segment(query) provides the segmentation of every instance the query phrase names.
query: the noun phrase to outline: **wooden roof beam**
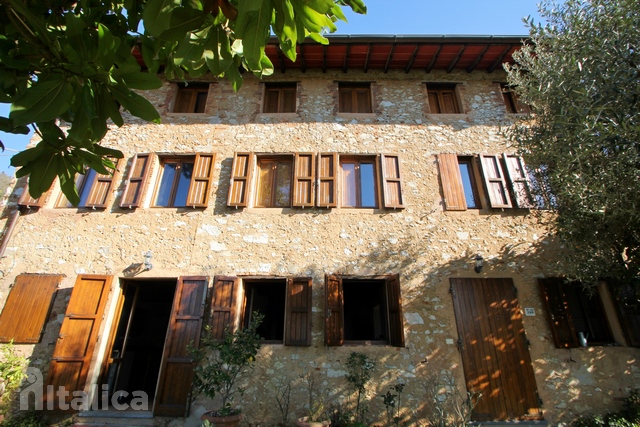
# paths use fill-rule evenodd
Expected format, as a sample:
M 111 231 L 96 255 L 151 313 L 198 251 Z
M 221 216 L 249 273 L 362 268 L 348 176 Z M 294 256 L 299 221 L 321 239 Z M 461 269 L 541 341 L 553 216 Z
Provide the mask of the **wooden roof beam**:
M 371 43 L 370 45 L 369 43 L 364 66 L 363 70 L 365 74 L 366 73 L 368 72 L 370 57 L 372 47 Z
M 389 68 L 393 57 L 393 55 L 398 44 L 394 43 L 391 48 L 390 52 L 389 52 L 387 60 L 385 65 L 384 72 L 385 74 L 388 73 Z
M 350 44 L 346 46 L 345 59 L 344 57 L 343 68 L 343 73 L 347 73 L 348 69 L 348 63 L 351 46 Z
M 487 44 L 484 49 L 476 58 L 472 64 L 466 69 L 467 73 L 471 73 L 481 61 L 491 45 Z
M 449 73 L 453 70 L 455 66 L 459 61 L 461 57 L 467 46 L 466 44 L 462 46 L 462 47 L 454 59 L 447 68 L 447 73 Z
M 438 58 L 443 46 L 442 44 L 439 44 L 438 48 L 434 56 L 425 70 L 426 73 L 430 73 L 433 68 L 435 65 L 438 59 Z
M 300 51 L 299 56 L 301 63 L 301 69 L 302 73 L 306 73 L 307 68 L 306 61 L 304 45 L 300 43 L 299 48 L 300 46 Z
M 419 46 L 417 43 L 416 46 L 412 55 L 406 67 L 405 68 L 405 73 L 409 73 L 410 70 L 417 56 L 419 50 Z
M 504 59 L 504 58 L 512 48 L 513 47 L 510 43 L 507 47 L 498 58 L 487 70 L 488 73 L 492 73 L 495 69 L 496 68 L 503 63 Z

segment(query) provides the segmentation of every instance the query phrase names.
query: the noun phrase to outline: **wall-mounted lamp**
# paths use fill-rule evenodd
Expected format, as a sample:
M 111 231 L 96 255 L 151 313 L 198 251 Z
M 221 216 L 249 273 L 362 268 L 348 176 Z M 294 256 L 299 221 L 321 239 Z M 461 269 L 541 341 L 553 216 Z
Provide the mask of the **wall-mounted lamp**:
M 144 267 L 144 271 L 148 271 L 152 269 L 153 267 L 152 262 L 151 264 L 152 256 L 152 251 L 149 251 L 145 254 L 143 263 Z
M 482 271 L 483 265 L 483 261 L 484 261 L 483 257 L 479 254 L 477 254 L 475 258 L 475 265 L 474 270 L 476 273 L 480 273 Z

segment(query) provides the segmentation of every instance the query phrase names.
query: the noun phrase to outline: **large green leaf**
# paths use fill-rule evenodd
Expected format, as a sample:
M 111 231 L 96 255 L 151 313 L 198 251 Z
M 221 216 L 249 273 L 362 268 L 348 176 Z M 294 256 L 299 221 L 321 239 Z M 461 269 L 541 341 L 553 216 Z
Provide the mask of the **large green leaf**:
M 207 15 L 201 11 L 196 9 L 179 8 L 174 10 L 171 16 L 170 24 L 160 36 L 161 39 L 165 40 L 178 42 L 184 38 L 185 34 L 200 29 L 200 28 L 207 18 Z
M 156 75 L 146 72 L 140 72 L 121 74 L 114 72 L 114 76 L 120 77 L 130 88 L 140 90 L 149 90 L 158 89 L 162 86 L 162 82 Z
M 158 36 L 168 28 L 169 28 L 171 20 L 171 12 L 180 6 L 180 0 L 149 0 L 145 5 L 143 13 L 143 20 L 145 31 L 154 36 Z
M 69 108 L 73 92 L 71 85 L 63 75 L 59 74 L 49 74 L 48 76 L 38 81 L 20 96 L 15 99 L 11 107 L 10 117 L 16 125 L 24 125 L 36 122 L 45 121 L 57 118 L 66 110 Z
M 366 6 L 362 0 L 343 0 L 345 4 L 346 4 L 355 12 L 361 14 L 366 14 L 367 10 Z
M 147 99 L 128 89 L 124 82 L 120 82 L 115 86 L 109 87 L 109 91 L 120 104 L 133 115 L 151 122 L 160 123 L 160 115 L 151 103 Z
M 187 33 L 183 39 L 179 43 L 176 51 L 174 57 L 176 64 L 186 66 L 190 63 L 200 61 L 203 57 L 205 46 L 205 40 L 198 38 L 191 33 Z
M 78 55 L 81 60 L 86 61 L 91 59 L 89 55 L 89 49 L 88 49 L 85 41 L 84 32 L 86 25 L 81 16 L 73 13 L 65 13 L 66 30 L 66 34 L 68 42 Z
M 38 198 L 39 196 L 50 188 L 55 178 L 59 171 L 60 163 L 60 154 L 49 155 L 48 153 L 44 153 L 32 161 L 32 167 L 29 179 L 29 189 L 30 195 L 34 198 Z
M 264 48 L 269 36 L 269 32 L 272 14 L 272 7 L 270 1 L 260 1 L 260 8 L 256 10 L 252 9 L 239 13 L 236 29 L 238 34 L 238 37 L 242 39 L 244 57 L 247 65 L 251 71 L 261 71 L 261 61 L 264 54 Z M 244 0 L 248 3 L 253 3 L 257 1 Z

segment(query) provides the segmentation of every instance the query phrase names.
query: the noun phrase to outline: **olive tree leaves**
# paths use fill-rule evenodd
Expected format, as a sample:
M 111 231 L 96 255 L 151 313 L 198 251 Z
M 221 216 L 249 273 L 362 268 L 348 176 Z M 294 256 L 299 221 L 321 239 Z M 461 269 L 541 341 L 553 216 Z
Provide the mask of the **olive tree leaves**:
M 242 85 L 241 67 L 259 77 L 273 73 L 273 66 L 265 54 L 265 46 L 272 32 L 278 37 L 283 53 L 293 61 L 296 57 L 296 44 L 309 37 L 321 43 L 328 43 L 323 34 L 336 30 L 335 21 L 346 20 L 341 7 L 349 7 L 357 13 L 367 13 L 362 0 L 82 0 L 75 2 L 64 0 L 3 0 L 0 4 L 0 15 L 8 17 L 0 22 L 0 102 L 11 104 L 9 117 L 0 117 L 0 131 L 28 134 L 28 126 L 33 126 L 41 140 L 37 144 L 12 158 L 12 165 L 20 168 L 17 175 L 29 177 L 29 192 L 34 199 L 49 189 L 57 175 L 65 195 L 75 205 L 79 199 L 74 183 L 78 173 L 85 173 L 88 166 L 103 174 L 114 165 L 110 158 L 122 158 L 122 153 L 102 147 L 100 142 L 107 132 L 109 122 L 119 127 L 124 124 L 123 112 L 150 122 L 160 122 L 160 115 L 139 91 L 158 89 L 162 84 L 156 73 L 162 68 L 167 79 L 179 80 L 201 76 L 207 73 L 228 79 L 237 91 Z M 138 57 L 140 53 L 145 66 L 141 68 Z

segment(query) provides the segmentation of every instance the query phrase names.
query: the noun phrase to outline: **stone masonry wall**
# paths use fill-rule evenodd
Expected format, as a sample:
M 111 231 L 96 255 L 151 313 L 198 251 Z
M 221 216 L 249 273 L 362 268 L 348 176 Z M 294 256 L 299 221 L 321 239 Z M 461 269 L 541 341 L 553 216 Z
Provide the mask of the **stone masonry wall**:
M 566 422 L 579 414 L 605 411 L 615 407 L 630 388 L 640 383 L 639 350 L 623 346 L 555 349 L 536 278 L 562 274 L 562 248 L 527 211 L 484 209 L 459 212 L 444 211 L 436 159 L 438 153 L 501 153 L 508 150 L 502 131 L 510 125 L 497 81 L 505 80 L 503 73 L 468 73 L 330 72 L 274 74 L 270 81 L 299 81 L 297 113 L 260 114 L 263 84 L 248 75 L 240 92 L 235 94 L 224 80 L 211 84 L 205 115 L 170 113 L 177 86 L 168 82 L 162 88 L 147 95 L 163 115 L 163 124 L 151 125 L 132 118 L 121 128 L 112 127 L 103 144 L 121 150 L 125 157 L 115 176 L 115 189 L 106 210 L 54 209 L 55 191 L 44 208 L 20 218 L 1 263 L 0 300 L 4 301 L 16 276 L 22 273 L 64 274 L 63 288 L 58 294 L 41 345 L 19 347 L 32 356 L 31 365 L 46 370 L 70 293 L 78 274 L 108 274 L 123 279 L 130 265 L 141 262 L 145 253 L 152 249 L 154 269 L 135 278 L 166 277 L 175 278 L 184 275 L 261 275 L 267 277 L 304 276 L 313 277 L 312 346 L 263 345 L 241 401 L 247 423 L 265 425 L 279 422 L 274 396 L 278 381 L 286 377 L 297 385 L 291 410 L 302 417 L 305 398 L 300 376 L 314 369 L 323 377 L 321 386 L 330 402 L 344 401 L 350 396 L 344 376 L 346 359 L 352 351 L 359 351 L 376 360 L 369 416 L 380 422 L 385 419 L 381 396 L 399 379 L 407 384 L 403 398 L 406 416 L 419 418 L 426 405 L 423 388 L 428 375 L 451 370 L 464 390 L 464 381 L 449 282 L 450 277 L 488 277 L 513 278 L 520 306 L 535 308 L 535 315 L 523 317 L 545 420 L 553 423 Z M 363 209 L 286 209 L 228 208 L 226 202 L 232 158 L 235 151 L 274 152 L 398 153 L 401 157 L 405 210 Z M 358 346 L 325 347 L 324 342 L 324 274 L 364 275 L 400 273 L 406 347 Z M 153 184 L 148 186 L 142 207 L 134 210 L 118 208 L 133 155 L 142 152 L 185 153 L 216 152 L 215 181 L 208 209 L 201 210 L 150 207 Z M 373 114 L 337 114 L 337 81 L 373 81 Z M 458 81 L 465 114 L 429 115 L 424 81 Z M 473 271 L 473 259 L 478 252 L 485 257 L 485 267 L 479 275 Z M 191 425 L 208 404 L 200 399 L 192 407 Z M 6 209 L 13 209 L 21 191 L 20 182 Z

